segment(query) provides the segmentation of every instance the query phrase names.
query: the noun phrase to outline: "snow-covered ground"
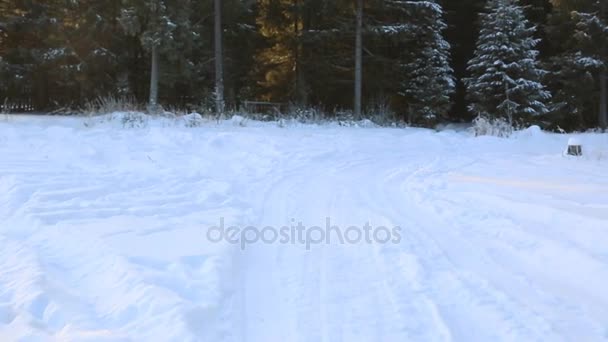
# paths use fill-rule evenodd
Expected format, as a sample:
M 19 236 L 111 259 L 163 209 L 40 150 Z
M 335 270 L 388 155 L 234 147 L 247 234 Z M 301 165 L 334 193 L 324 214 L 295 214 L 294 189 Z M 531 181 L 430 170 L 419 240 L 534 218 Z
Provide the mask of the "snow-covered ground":
M 570 135 L 552 135 L 528 129 L 509 139 L 470 136 L 467 132 L 296 125 L 280 128 L 277 124 L 227 121 L 189 128 L 159 120 L 139 128 L 123 128 L 119 120 L 101 123 L 91 119 L 44 117 L 0 118 L 0 341 L 522 341 L 599 341 L 608 339 L 608 134 L 582 134 L 585 157 L 572 159 L 561 155 Z M 207 233 L 213 226 L 257 227 L 301 224 L 325 227 L 327 217 L 342 233 L 350 226 L 401 227 L 399 243 L 353 243 L 283 244 L 211 242 Z

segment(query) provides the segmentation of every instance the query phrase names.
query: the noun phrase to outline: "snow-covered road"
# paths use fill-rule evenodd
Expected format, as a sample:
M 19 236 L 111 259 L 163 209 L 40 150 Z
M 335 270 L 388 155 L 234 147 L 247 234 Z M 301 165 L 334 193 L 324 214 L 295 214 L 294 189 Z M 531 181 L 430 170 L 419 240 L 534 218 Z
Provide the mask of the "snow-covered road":
M 323 126 L 289 126 L 281 129 L 275 124 L 248 123 L 247 128 L 227 122 L 206 124 L 197 128 L 153 122 L 143 128 L 122 128 L 118 121 L 92 124 L 82 118 L 20 118 L 0 122 L 0 341 L 526 341 L 595 341 L 608 340 L 608 135 L 582 135 L 587 154 L 579 159 L 560 155 L 569 136 L 525 131 L 510 139 L 474 138 L 463 132 Z M 208 230 L 223 221 L 227 227 L 276 227 L 302 225 L 325 227 L 328 218 L 340 233 L 352 226 L 400 227 L 399 242 L 318 243 L 312 245 L 256 242 L 244 245 L 209 241 Z

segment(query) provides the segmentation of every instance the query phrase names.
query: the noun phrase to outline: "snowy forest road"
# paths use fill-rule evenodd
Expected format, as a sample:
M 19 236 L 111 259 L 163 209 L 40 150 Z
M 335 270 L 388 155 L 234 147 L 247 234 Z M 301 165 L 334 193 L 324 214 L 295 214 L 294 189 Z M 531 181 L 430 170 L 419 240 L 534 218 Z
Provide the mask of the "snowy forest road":
M 598 149 L 608 144 L 606 135 L 584 135 L 589 152 L 586 158 L 565 158 L 559 153 L 568 137 L 526 130 L 509 139 L 474 138 L 463 132 L 320 126 L 275 127 L 271 124 L 249 123 L 250 127 L 233 126 L 230 122 L 187 128 L 151 123 L 142 128 L 120 128 L 110 121 L 84 126 L 81 119 L 42 118 L 0 124 L 0 339 L 47 341 L 497 341 L 600 341 L 608 338 L 608 181 L 605 154 Z M 330 242 L 303 244 L 297 241 L 269 243 L 240 234 L 238 243 L 211 241 L 211 227 L 274 228 L 303 224 L 310 232 L 314 226 L 325 228 L 328 219 L 333 228 Z M 369 225 L 373 232 L 385 226 L 396 241 L 359 241 L 340 243 L 337 234 Z
M 331 153 L 324 149 L 320 158 L 302 150 L 298 155 L 308 157 L 292 162 L 300 168 L 275 184 L 262 203 L 264 225 L 293 224 L 294 220 L 322 226 L 326 217 L 337 227 L 361 226 L 368 222 L 373 226 L 402 227 L 400 244 L 320 244 L 307 252 L 302 246 L 258 244 L 243 255 L 246 272 L 244 283 L 246 327 L 242 336 L 245 341 L 375 341 L 567 340 L 584 337 L 591 340 L 606 333 L 606 322 L 601 321 L 608 313 L 596 300 L 605 304 L 608 298 L 602 289 L 608 273 L 606 254 L 606 221 L 538 204 L 529 198 L 554 198 L 551 204 L 568 203 L 568 197 L 559 199 L 564 181 L 540 189 L 531 182 L 514 189 L 496 182 L 482 186 L 458 176 L 471 170 L 484 170 L 491 161 L 461 154 L 469 148 L 449 137 L 424 140 L 424 149 L 388 149 L 379 154 L 372 142 L 339 141 Z M 547 165 L 527 166 L 524 182 Z M 593 194 L 601 194 L 605 205 L 606 193 L 597 185 L 586 189 Z M 578 231 L 567 230 L 559 220 L 568 220 Z M 593 308 L 597 322 L 582 313 Z M 586 235 L 586 246 L 575 242 Z M 573 262 L 587 267 L 563 267 Z M 594 208 L 571 203 L 570 207 Z M 590 235 L 600 239 L 591 244 Z M 570 317 L 565 323 L 558 317 Z M 517 195 L 504 198 L 515 190 Z

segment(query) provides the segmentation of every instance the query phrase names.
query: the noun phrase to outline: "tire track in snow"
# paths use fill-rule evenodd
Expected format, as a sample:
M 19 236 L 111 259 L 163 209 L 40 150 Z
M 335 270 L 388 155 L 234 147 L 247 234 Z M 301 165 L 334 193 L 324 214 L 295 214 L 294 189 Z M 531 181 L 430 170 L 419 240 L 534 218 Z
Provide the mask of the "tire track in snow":
M 445 320 L 446 324 L 456 340 L 485 339 L 535 339 L 540 340 L 551 334 L 551 329 L 544 320 L 533 313 L 525 311 L 525 306 L 521 306 L 497 287 L 492 285 L 475 273 L 475 269 L 467 270 L 465 265 L 460 265 L 444 250 L 445 244 L 458 244 L 450 239 L 449 224 L 438 226 L 433 216 L 426 215 L 425 204 L 416 200 L 417 196 L 433 194 L 440 190 L 435 188 L 424 188 L 427 184 L 425 180 L 434 173 L 441 173 L 437 160 L 412 171 L 402 170 L 388 171 L 383 184 L 377 191 L 382 190 L 375 198 L 386 198 L 386 202 L 369 204 L 379 212 L 389 216 L 394 224 L 398 223 L 404 228 L 403 235 L 405 241 L 399 246 L 389 246 L 380 250 L 387 256 L 387 260 L 398 260 L 405 256 L 406 260 L 415 260 L 406 263 L 400 274 L 408 274 L 415 270 L 423 270 L 419 274 L 424 281 L 420 286 L 425 290 L 421 292 L 429 297 Z M 455 247 L 458 253 L 484 258 L 471 250 Z M 475 325 L 475 321 L 486 321 L 489 331 Z M 446 231 L 445 236 L 429 234 L 437 230 Z M 405 244 L 410 247 L 410 252 L 399 249 Z M 493 320 L 489 325 L 486 320 Z M 390 165 L 385 169 L 390 170 Z M 401 207 L 396 207 L 397 202 Z
M 608 272 L 602 258 L 579 244 L 563 239 L 570 234 L 541 234 L 537 229 L 546 223 L 533 216 L 529 216 L 530 207 L 517 203 L 511 203 L 503 198 L 480 193 L 472 197 L 479 204 L 477 210 L 472 213 L 456 200 L 448 199 L 433 202 L 423 201 L 429 207 L 428 215 L 439 218 L 438 224 L 449 225 L 455 228 L 444 233 L 451 235 L 449 239 L 465 245 L 483 247 L 483 258 L 499 269 L 512 274 L 511 282 L 502 288 L 513 297 L 522 297 L 519 301 L 521 306 L 537 312 L 543 312 L 543 318 L 551 324 L 553 331 L 567 339 L 576 339 L 587 333 L 590 340 L 595 336 L 603 334 L 603 324 L 588 317 L 589 312 L 593 312 L 595 317 L 604 317 L 608 315 L 603 304 L 607 300 L 599 279 L 608 279 Z M 437 210 L 437 203 L 450 204 L 453 216 L 449 217 Z M 549 207 L 541 208 L 552 212 L 562 218 L 563 213 Z M 569 260 L 577 265 L 567 266 L 560 263 Z M 602 240 L 601 230 L 592 235 Z M 566 322 L 560 317 L 575 317 Z M 494 276 L 494 283 L 501 282 Z M 561 261 L 558 265 L 556 257 Z
M 418 340 L 441 341 L 450 340 L 450 335 L 442 318 L 430 300 L 420 294 L 417 288 L 417 274 L 404 281 L 390 272 L 391 263 L 378 258 L 376 249 L 371 246 L 341 246 L 334 244 L 318 246 L 307 252 L 302 246 L 252 246 L 244 256 L 246 268 L 248 273 L 244 283 L 246 317 L 250 320 L 243 334 L 245 340 L 337 341 L 356 340 L 366 341 L 377 340 Z M 353 213 L 353 208 L 363 209 L 362 197 L 357 188 L 350 188 L 354 180 L 344 175 L 356 169 L 367 171 L 374 167 L 374 158 L 370 156 L 325 168 L 321 165 L 313 168 L 306 161 L 307 172 L 298 169 L 286 175 L 272 187 L 264 202 L 265 208 L 271 203 L 284 203 L 279 207 L 265 213 L 264 222 L 272 224 L 288 223 L 290 217 L 313 221 L 309 225 L 315 224 L 326 217 L 332 217 L 345 227 L 350 223 L 364 224 L 364 216 Z M 315 203 L 303 203 L 302 199 L 314 199 Z M 394 279 L 388 286 L 381 279 Z M 378 214 L 370 213 L 367 218 L 377 218 Z M 308 174 L 315 174 L 314 180 L 308 178 Z

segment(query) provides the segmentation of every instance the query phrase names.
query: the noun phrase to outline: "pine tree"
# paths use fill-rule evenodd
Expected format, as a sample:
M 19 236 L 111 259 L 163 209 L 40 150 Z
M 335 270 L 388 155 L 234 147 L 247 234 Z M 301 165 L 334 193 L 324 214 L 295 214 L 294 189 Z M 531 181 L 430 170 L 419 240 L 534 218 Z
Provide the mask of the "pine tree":
M 225 104 L 224 95 L 224 66 L 223 43 L 222 9 L 221 0 L 214 0 L 214 42 L 215 64 L 215 88 L 216 104 L 215 108 L 218 116 L 224 113 Z
M 71 1 L 66 8 L 66 19 L 62 31 L 62 42 L 73 56 L 74 86 L 79 91 L 73 91 L 74 95 L 80 95 L 75 101 L 81 104 L 96 98 L 110 95 L 115 96 L 129 95 L 128 85 L 124 79 L 128 69 L 127 56 L 124 52 L 128 48 L 125 35 L 118 21 L 120 14 L 120 2 L 109 3 L 104 0 L 88 0 L 86 1 Z
M 606 69 L 607 56 L 602 51 L 602 46 L 608 46 L 608 28 L 605 21 L 601 20 L 599 16 L 599 3 L 595 0 L 561 0 L 553 1 L 554 9 L 549 18 L 547 28 L 548 44 L 551 44 L 552 56 L 546 60 L 546 67 L 549 72 L 546 78 L 548 87 L 553 91 L 552 109 L 555 114 L 554 125 L 567 129 L 585 129 L 591 127 L 601 126 L 604 112 L 599 104 L 601 99 L 600 80 L 602 71 Z
M 368 12 L 369 18 L 367 28 L 366 51 L 370 53 L 367 58 L 365 72 L 366 86 L 373 102 L 380 98 L 380 102 L 388 94 L 393 94 L 390 99 L 392 110 L 411 123 L 429 125 L 434 124 L 439 118 L 447 116 L 451 104 L 450 97 L 455 88 L 453 70 L 449 64 L 450 44 L 444 39 L 443 32 L 447 26 L 444 20 L 442 6 L 436 1 L 410 1 L 388 0 L 370 2 Z
M 176 25 L 169 40 L 162 50 L 161 57 L 163 67 L 161 71 L 160 87 L 163 99 L 175 105 L 190 108 L 210 108 L 215 106 L 215 82 L 216 78 L 214 44 L 214 1 L 174 0 L 165 0 L 169 17 Z M 248 93 L 256 84 L 250 77 L 256 46 L 259 42 L 255 24 L 255 14 L 252 1 L 232 0 L 222 0 L 223 65 L 224 75 L 225 102 L 227 107 L 237 106 L 241 98 L 249 99 Z
M 368 18 L 366 28 L 366 61 L 365 74 L 366 94 L 372 104 L 378 103 L 382 106 L 390 106 L 389 111 L 397 113 L 396 119 L 403 120 L 414 119 L 410 115 L 413 101 L 411 96 L 406 93 L 412 73 L 411 67 L 415 59 L 415 55 L 420 49 L 415 35 L 417 23 L 419 18 L 415 18 L 414 7 L 412 1 L 391 1 L 376 1 L 366 2 Z
M 608 129 L 608 70 L 606 70 L 608 66 L 608 4 L 604 1 L 602 1 L 598 18 L 598 22 L 601 29 L 600 57 L 601 57 L 604 63 L 604 67 L 600 75 L 600 106 L 598 118 L 599 126 L 604 130 Z
M 606 70 L 608 67 L 608 5 L 603 1 L 594 4 L 595 13 L 573 13 L 577 22 L 577 37 L 584 50 L 588 51 L 588 57 L 594 59 L 601 64 L 601 68 L 598 77 L 600 85 L 599 94 L 600 101 L 598 119 L 598 125 L 604 129 L 608 128 L 608 71 Z
M 410 42 L 407 52 L 406 63 L 402 63 L 403 77 L 399 93 L 407 99 L 408 107 L 408 121 L 413 122 L 423 121 L 428 124 L 435 123 L 440 117 L 447 117 L 451 104 L 450 97 L 456 88 L 452 69 L 449 62 L 450 50 L 450 45 L 443 36 L 443 32 L 447 27 L 444 21 L 442 7 L 434 1 L 407 1 L 407 10 L 410 15 L 411 22 L 409 30 Z M 396 5 L 399 1 L 389 1 Z
M 535 28 L 530 26 L 521 7 L 513 0 L 489 0 L 486 6 L 486 13 L 481 15 L 481 30 L 474 57 L 468 64 L 468 70 L 471 76 L 465 80 L 469 99 L 471 104 L 469 109 L 476 115 L 485 117 L 506 119 L 512 124 L 514 119 L 529 119 L 533 116 L 545 114 L 549 111 L 546 104 L 551 96 L 540 81 L 546 72 L 539 67 L 538 59 L 538 52 L 535 48 L 539 42 L 534 36 Z
M 1 4 L 2 14 L 0 33 L 2 46 L 2 62 L 0 62 L 0 79 L 2 83 L 0 89 L 5 93 L 8 100 L 23 100 L 9 97 L 31 96 L 34 106 L 42 110 L 47 109 L 52 105 L 51 98 L 58 102 L 63 100 L 65 90 L 57 85 L 66 78 L 65 70 L 61 70 L 61 66 L 65 66 L 70 54 L 61 41 L 61 29 L 63 14 L 56 0 L 37 2 L 7 1 L 3 0 Z
M 150 111 L 156 111 L 158 107 L 159 79 L 161 55 L 169 44 L 173 39 L 173 31 L 176 27 L 169 15 L 169 11 L 164 0 L 123 0 L 123 7 L 121 15 L 121 23 L 126 33 L 137 37 L 141 40 L 141 44 L 150 52 L 151 61 L 150 84 L 149 101 L 148 105 Z
M 474 118 L 468 110 L 468 102 L 466 99 L 466 89 L 463 79 L 468 76 L 466 69 L 468 61 L 473 57 L 477 35 L 479 31 L 479 24 L 477 19 L 485 4 L 486 0 L 461 0 L 457 1 L 442 1 L 446 19 L 449 26 L 446 32 L 446 39 L 452 44 L 451 55 L 451 64 L 454 69 L 454 73 L 457 80 L 456 85 L 455 93 L 452 98 L 453 105 L 450 111 L 450 118 L 454 120 L 470 121 Z
M 303 15 L 307 0 L 259 0 L 258 5 L 258 26 L 266 44 L 259 52 L 256 57 L 259 66 L 257 71 L 264 81 L 260 83 L 262 92 L 261 97 L 266 100 L 295 102 L 300 105 L 306 105 L 308 94 L 303 77 L 305 65 L 302 57 L 304 24 Z

